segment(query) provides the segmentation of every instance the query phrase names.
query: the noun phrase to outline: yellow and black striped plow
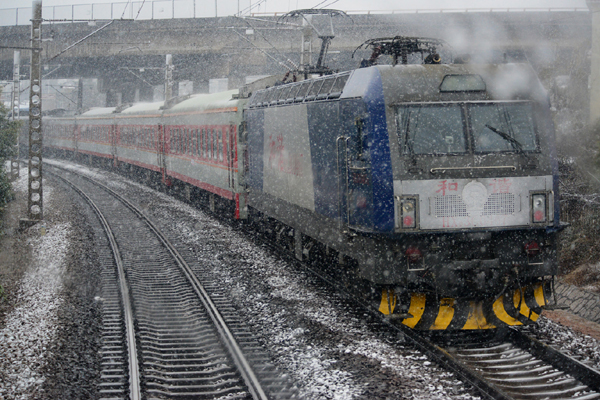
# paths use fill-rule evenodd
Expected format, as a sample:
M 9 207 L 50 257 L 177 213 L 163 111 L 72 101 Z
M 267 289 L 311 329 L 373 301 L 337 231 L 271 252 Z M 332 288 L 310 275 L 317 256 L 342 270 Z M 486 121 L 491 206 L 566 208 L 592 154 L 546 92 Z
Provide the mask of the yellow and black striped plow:
M 435 294 L 411 293 L 408 311 L 409 317 L 404 317 L 398 307 L 396 295 L 392 289 L 383 289 L 379 311 L 386 315 L 394 316 L 396 314 L 404 325 L 417 330 L 473 330 L 497 328 L 507 326 L 525 325 L 537 321 L 544 306 L 548 304 L 547 299 L 550 293 L 550 289 L 548 283 L 539 282 L 532 285 L 507 291 L 499 297 L 477 300 L 446 298 L 438 299 Z

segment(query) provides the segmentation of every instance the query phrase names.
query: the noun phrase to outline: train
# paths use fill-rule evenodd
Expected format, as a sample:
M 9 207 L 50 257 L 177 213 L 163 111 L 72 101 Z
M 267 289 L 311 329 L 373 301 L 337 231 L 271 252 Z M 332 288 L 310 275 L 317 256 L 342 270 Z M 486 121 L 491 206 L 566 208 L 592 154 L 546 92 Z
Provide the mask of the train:
M 558 270 L 557 237 L 562 228 L 559 215 L 558 172 L 553 125 L 547 93 L 529 63 L 474 63 L 466 59 L 443 62 L 435 49 L 435 41 L 400 37 L 370 42 L 374 55 L 354 70 L 287 79 L 275 75 L 237 89 L 215 94 L 199 94 L 156 102 L 93 109 L 76 116 L 44 118 L 44 154 L 87 160 L 93 163 L 136 171 L 136 175 L 205 202 L 211 210 L 220 209 L 232 218 L 242 220 L 272 234 L 301 261 L 325 254 L 332 270 L 354 279 L 362 297 L 389 318 L 418 331 L 484 330 L 535 323 L 544 308 L 553 307 L 553 282 Z M 392 56 L 392 64 L 378 64 L 377 59 L 388 50 Z M 422 63 L 407 64 L 407 55 L 421 52 Z

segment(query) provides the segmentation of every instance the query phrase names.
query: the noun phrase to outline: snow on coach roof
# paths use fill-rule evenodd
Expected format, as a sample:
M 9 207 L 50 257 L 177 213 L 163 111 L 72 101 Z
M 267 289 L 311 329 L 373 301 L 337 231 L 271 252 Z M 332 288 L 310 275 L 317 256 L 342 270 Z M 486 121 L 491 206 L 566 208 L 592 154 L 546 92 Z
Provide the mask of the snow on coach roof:
M 237 100 L 232 97 L 240 91 L 237 89 L 211 94 L 204 94 L 194 95 L 187 99 L 175 105 L 169 109 L 165 110 L 165 114 L 195 111 L 204 111 L 228 108 L 237 107 Z
M 113 111 L 117 108 L 115 107 L 97 107 L 89 110 L 81 114 L 81 116 L 95 116 L 109 114 L 113 113 Z
M 123 108 L 125 104 L 118 107 L 102 107 L 94 108 L 80 115 L 80 117 L 97 117 L 101 116 L 114 117 L 121 115 L 125 116 L 151 114 L 171 114 L 185 112 L 204 112 L 212 110 L 217 110 L 232 109 L 231 111 L 237 111 L 237 100 L 232 97 L 238 93 L 238 89 L 212 94 L 197 94 L 183 100 L 167 109 L 163 109 L 165 102 L 139 103 Z M 120 107 L 121 111 L 116 112 Z
M 130 106 L 122 110 L 119 114 L 140 114 L 155 113 L 160 112 L 160 108 L 163 106 L 164 102 L 154 102 L 152 103 L 137 103 Z

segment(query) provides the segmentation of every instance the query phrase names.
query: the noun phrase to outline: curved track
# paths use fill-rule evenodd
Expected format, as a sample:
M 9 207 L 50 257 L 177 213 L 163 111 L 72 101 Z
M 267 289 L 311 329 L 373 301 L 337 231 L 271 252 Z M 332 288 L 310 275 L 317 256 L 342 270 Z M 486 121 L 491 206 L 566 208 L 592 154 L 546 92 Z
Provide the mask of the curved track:
M 63 172 L 61 178 L 77 190 L 88 202 L 98 215 L 112 249 L 112 257 L 100 245 L 100 258 L 107 267 L 103 276 L 104 318 L 102 381 L 100 391 L 103 397 L 157 398 L 196 397 L 200 398 L 226 396 L 230 398 L 295 398 L 297 393 L 269 362 L 266 355 L 252 336 L 237 319 L 231 308 L 210 282 L 201 283 L 186 260 L 158 229 L 133 204 L 102 184 L 69 172 Z M 132 298 L 131 307 L 120 303 L 119 298 L 124 299 Z M 128 339 L 126 349 L 123 343 L 123 326 L 130 326 L 124 330 Z M 139 367 L 135 366 L 136 354 L 139 358 Z
M 457 377 L 474 388 L 483 398 L 496 399 L 578 399 L 583 400 L 600 399 L 600 372 L 557 350 L 540 340 L 532 338 L 516 329 L 495 330 L 490 332 L 474 332 L 460 331 L 456 337 L 450 332 L 442 332 L 438 335 L 416 331 L 388 319 L 372 307 L 358 302 L 359 295 L 346 291 L 351 285 L 343 286 L 335 276 L 327 276 L 302 262 L 302 266 L 328 285 L 343 293 L 392 329 L 403 334 L 416 348 L 424 353 L 441 366 L 455 373 Z M 298 262 L 289 249 L 283 249 L 288 255 L 291 261 Z
M 517 331 L 512 331 L 506 336 L 487 337 L 484 342 L 474 340 L 474 336 L 469 336 L 461 342 L 449 341 L 447 336 L 443 345 L 403 326 L 391 323 L 375 310 L 363 304 L 373 315 L 377 315 L 385 325 L 403 334 L 416 348 L 424 353 L 441 366 L 455 373 L 457 377 L 473 387 L 483 398 L 498 399 L 552 399 L 565 398 L 588 399 L 600 399 L 600 373 L 546 345 L 538 340 L 532 339 Z M 310 268 L 306 263 L 301 263 L 302 267 L 313 273 L 327 285 L 333 287 L 355 301 L 357 297 L 350 293 L 333 277 L 328 277 L 323 273 Z M 284 249 L 292 262 L 298 262 L 288 249 Z M 260 239 L 262 243 L 280 250 L 271 242 Z M 213 295 L 211 297 L 223 299 L 227 296 Z M 198 276 L 197 266 L 194 270 Z M 187 259 L 193 255 L 186 255 Z M 215 287 L 210 290 L 219 290 Z M 255 240 L 257 235 L 252 235 Z

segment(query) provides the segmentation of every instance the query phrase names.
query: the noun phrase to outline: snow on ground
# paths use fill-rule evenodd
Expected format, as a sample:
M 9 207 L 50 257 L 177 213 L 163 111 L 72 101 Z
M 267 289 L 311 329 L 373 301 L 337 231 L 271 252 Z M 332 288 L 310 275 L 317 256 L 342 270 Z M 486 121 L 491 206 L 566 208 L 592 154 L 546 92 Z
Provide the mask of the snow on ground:
M 309 284 L 306 275 L 301 276 L 283 260 L 277 259 L 230 228 L 221 224 L 202 212 L 144 186 L 104 171 L 94 170 L 91 175 L 112 186 L 158 197 L 146 211 L 158 217 L 172 214 L 180 237 L 192 246 L 200 247 L 208 236 L 221 236 L 229 251 L 241 255 L 247 279 L 240 279 L 240 271 L 225 267 L 226 263 L 218 260 L 215 254 L 206 254 L 206 262 L 213 264 L 213 272 L 219 275 L 222 282 L 230 286 L 232 299 L 245 307 L 247 318 L 253 329 L 259 331 L 278 365 L 284 367 L 301 386 L 301 392 L 307 399 L 328 398 L 335 399 L 368 398 L 370 382 L 357 375 L 355 370 L 348 370 L 344 364 L 351 358 L 359 359 L 371 369 L 375 366 L 394 379 L 405 383 L 397 395 L 418 399 L 468 399 L 473 398 L 451 374 L 439 369 L 424 356 L 408 347 L 403 349 L 396 339 L 378 337 L 361 319 L 352 317 L 336 302 Z M 588 337 L 574 333 L 571 329 L 541 318 L 537 330 L 554 340 L 559 347 L 571 349 L 574 353 L 584 355 L 598 367 L 600 363 L 599 343 Z M 310 327 L 306 324 L 325 327 L 322 331 L 331 332 L 333 337 L 343 339 L 334 345 L 309 335 Z M 257 291 L 257 281 L 263 287 Z M 298 319 L 308 323 L 298 325 Z M 80 166 L 72 168 L 85 172 Z
M 347 361 L 361 359 L 360 363 L 376 365 L 402 384 L 397 384 L 413 399 L 473 399 L 464 389 L 464 385 L 451 374 L 440 370 L 423 355 L 395 343 L 387 343 L 376 337 L 364 321 L 348 315 L 347 311 L 328 300 L 332 293 L 324 294 L 306 283 L 307 277 L 301 275 L 283 260 L 277 259 L 227 226 L 221 224 L 201 211 L 193 208 L 173 198 L 136 183 L 103 171 L 94 170 L 85 174 L 100 180 L 112 187 L 135 189 L 161 199 L 148 210 L 162 216 L 172 215 L 181 238 L 192 246 L 201 246 L 208 236 L 223 238 L 229 251 L 242 256 L 248 274 L 253 276 L 252 282 L 246 281 L 233 271 L 227 269 L 226 264 L 215 259 L 215 254 L 206 254 L 206 262 L 213 265 L 213 273 L 218 276 L 223 284 L 230 286 L 232 299 L 239 304 L 243 304 L 249 322 L 254 330 L 258 330 L 280 368 L 287 370 L 299 384 L 302 395 L 308 399 L 348 399 L 369 397 L 369 385 L 373 383 L 366 376 L 357 376 L 358 370 L 344 365 Z M 305 320 L 342 339 L 345 343 L 335 344 L 320 341 L 310 334 L 310 329 L 297 326 L 297 319 Z M 280 304 L 293 304 L 288 309 Z M 84 169 L 74 166 L 80 172 L 86 173 Z M 257 282 L 262 283 L 262 288 L 255 287 Z
M 551 339 L 553 346 L 564 352 L 570 353 L 581 358 L 580 360 L 587 362 L 595 369 L 600 370 L 600 341 L 589 336 L 577 333 L 570 328 L 554 322 L 547 318 L 541 317 L 534 329 L 535 332 Z
M 69 234 L 71 229 L 70 223 L 64 222 L 46 227 L 46 234 L 42 236 L 39 224 L 31 228 L 28 244 L 35 249 L 33 263 L 23 277 L 17 296 L 17 306 L 6 316 L 5 325 L 0 332 L 0 368 L 3 372 L 0 382 L 0 399 L 30 399 L 35 386 L 41 385 L 45 379 L 39 372 L 44 362 L 47 347 L 54 338 L 57 330 L 56 322 L 57 318 L 56 312 L 63 299 L 58 296 L 62 286 L 62 281 Z M 27 191 L 27 171 L 23 169 L 19 180 L 14 187 L 16 191 Z M 47 208 L 52 202 L 52 187 L 44 186 L 44 203 Z

